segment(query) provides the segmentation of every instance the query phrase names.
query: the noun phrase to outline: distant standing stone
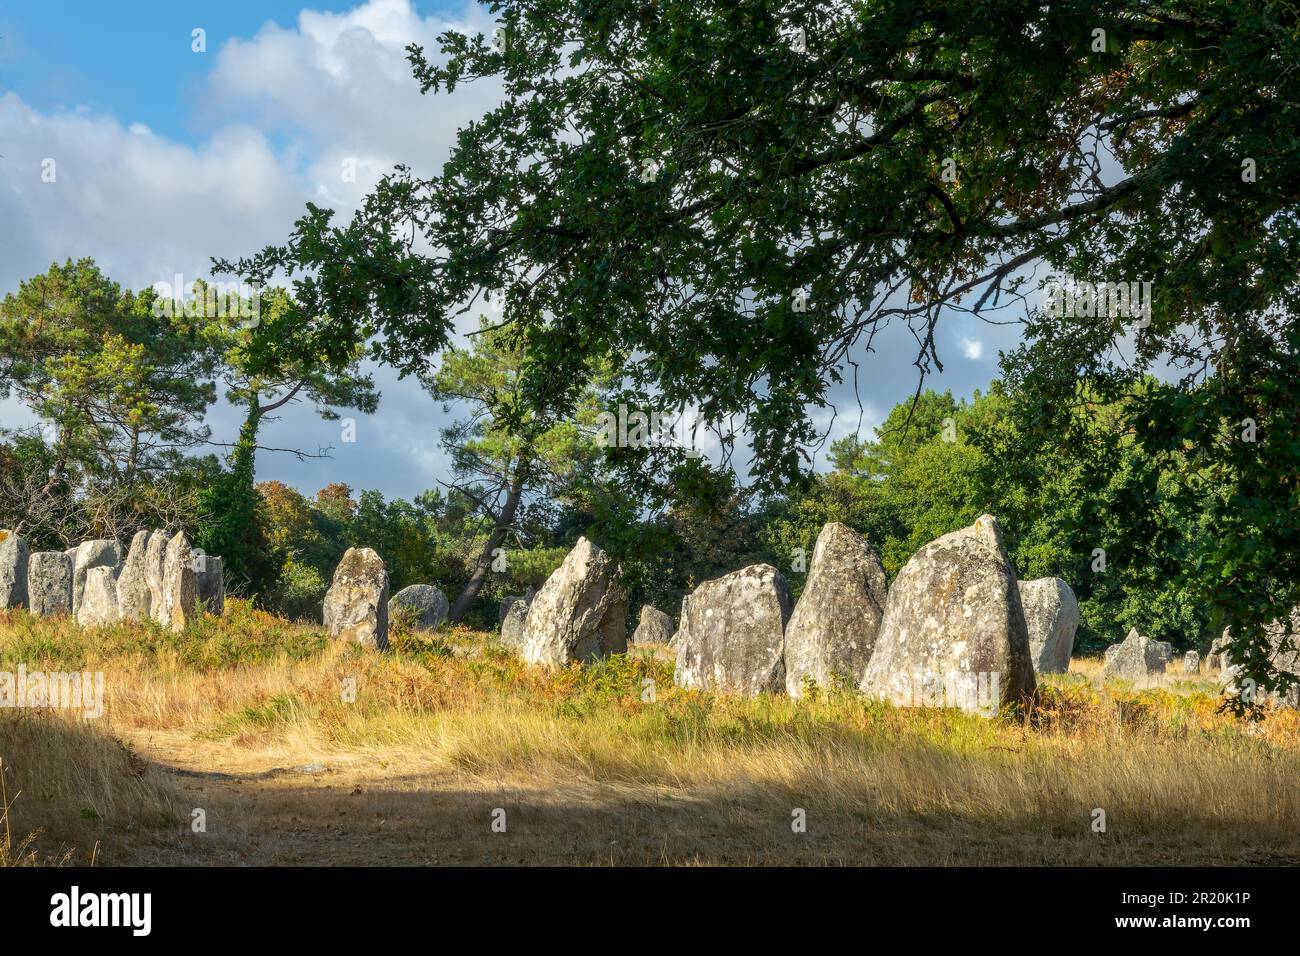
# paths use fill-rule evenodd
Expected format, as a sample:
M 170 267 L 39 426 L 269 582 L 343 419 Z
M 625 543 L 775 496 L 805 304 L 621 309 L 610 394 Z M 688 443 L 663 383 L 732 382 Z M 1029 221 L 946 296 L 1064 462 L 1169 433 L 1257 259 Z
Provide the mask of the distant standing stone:
M 530 606 L 536 592 L 534 588 L 529 586 L 522 595 L 507 595 L 503 597 L 499 609 L 499 623 L 504 623 L 509 612 L 513 604 L 517 601 L 522 600 L 526 606 Z
M 111 624 L 119 620 L 119 615 L 115 577 L 113 568 L 101 565 L 89 568 L 84 579 L 82 599 L 76 615 L 77 623 L 84 627 L 97 626 Z
M 197 619 L 197 583 L 192 549 L 188 537 L 181 530 L 169 540 L 164 555 L 163 578 L 163 598 L 162 625 L 175 632 L 180 631 Z
M 784 630 L 793 608 L 787 581 L 775 567 L 761 563 L 700 584 L 684 604 L 679 633 L 675 637 L 677 653 L 674 681 L 678 687 L 754 696 L 764 693 L 777 694 L 785 690 L 784 649 Z
M 522 649 L 526 623 L 532 599 L 532 595 L 526 596 L 508 597 L 503 603 L 505 610 L 500 628 L 500 640 L 502 644 L 517 649 Z
M 29 607 L 28 590 L 28 545 L 22 537 L 10 530 L 0 530 L 0 609 L 8 608 Z
M 223 559 L 214 555 L 198 554 L 194 558 L 194 563 L 196 578 L 197 597 L 204 612 L 219 617 L 224 615 L 225 601 L 224 566 Z
M 390 621 L 401 608 L 409 608 L 417 612 L 413 627 L 424 630 L 434 631 L 446 620 L 449 610 L 449 602 L 443 591 L 435 586 L 423 584 L 416 584 L 404 588 L 393 597 L 389 605 L 389 615 Z
M 152 619 L 152 600 L 147 578 L 147 553 L 154 531 L 142 530 L 135 534 L 129 547 L 126 560 L 117 583 L 117 592 L 120 618 L 125 621 L 147 621 Z
M 107 567 L 112 570 L 115 580 L 122 563 L 121 547 L 116 540 L 106 539 L 97 539 L 83 542 L 76 549 L 74 560 L 72 592 L 74 615 L 79 608 L 87 574 L 90 569 L 96 567 Z
M 387 649 L 388 643 L 389 578 L 384 563 L 375 550 L 355 547 L 347 549 L 337 568 L 323 604 L 323 623 L 332 638 L 379 650 Z
M 1165 649 L 1160 643 L 1141 635 L 1133 627 L 1123 642 L 1108 649 L 1101 673 L 1102 682 L 1112 678 L 1124 679 L 1139 685 L 1149 684 L 1165 671 L 1169 659 Z
M 66 552 L 50 551 L 30 555 L 28 566 L 28 588 L 31 613 L 37 616 L 49 616 L 72 613 L 72 592 L 73 560 Z
M 165 530 L 157 529 L 151 533 L 145 554 L 144 567 L 145 582 L 150 596 L 151 617 L 157 624 L 166 625 L 164 594 L 164 575 L 166 548 L 171 537 Z
M 1188 674 L 1199 674 L 1201 664 L 1200 655 L 1195 651 L 1188 651 L 1184 658 L 1184 672 Z
M 670 642 L 674 634 L 675 630 L 671 616 L 649 605 L 642 605 L 638 624 L 632 639 L 632 643 L 641 644 L 666 644 Z
M 1079 622 L 1079 610 L 1076 598 L 1068 583 L 1057 577 L 1048 577 L 1019 583 L 1021 600 L 1024 610 L 1032 660 L 1037 674 L 1052 673 L 1063 674 L 1068 672 L 1076 633 Z
M 785 690 L 793 697 L 801 696 L 806 681 L 826 689 L 832 687 L 836 676 L 852 689 L 862 679 L 874 650 L 887 598 L 886 578 L 878 556 L 864 537 L 840 522 L 825 524 L 814 546 L 807 582 L 785 630 Z

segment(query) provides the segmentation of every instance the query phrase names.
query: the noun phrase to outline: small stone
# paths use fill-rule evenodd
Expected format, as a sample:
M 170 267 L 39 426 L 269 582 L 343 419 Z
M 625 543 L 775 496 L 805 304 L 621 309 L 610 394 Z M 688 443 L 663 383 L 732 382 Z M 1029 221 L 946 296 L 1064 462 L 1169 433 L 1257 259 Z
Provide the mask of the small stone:
M 1187 674 L 1199 674 L 1201 665 L 1200 655 L 1195 651 L 1188 651 L 1184 658 L 1184 672 Z
M 113 572 L 115 580 L 122 563 L 121 547 L 116 540 L 106 539 L 96 539 L 81 543 L 75 550 L 72 592 L 74 613 L 78 611 L 87 573 L 92 567 L 109 567 Z
M 425 584 L 415 584 L 407 587 L 398 592 L 389 603 L 389 615 L 390 621 L 405 608 L 413 612 L 413 628 L 430 631 L 436 630 L 446 620 L 449 610 L 449 602 L 444 592 L 437 587 Z
M 638 625 L 633 635 L 632 644 L 666 644 L 670 642 L 674 634 L 675 630 L 671 617 L 665 613 L 649 605 L 642 605 Z

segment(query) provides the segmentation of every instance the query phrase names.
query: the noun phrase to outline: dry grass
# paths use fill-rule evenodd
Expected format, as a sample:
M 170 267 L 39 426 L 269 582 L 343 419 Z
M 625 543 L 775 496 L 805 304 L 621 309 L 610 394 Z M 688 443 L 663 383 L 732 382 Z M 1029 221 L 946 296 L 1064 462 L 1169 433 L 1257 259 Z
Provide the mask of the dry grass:
M 12 814 L 46 859 L 73 847 L 82 860 L 99 840 L 105 862 L 600 863 L 1300 863 L 1300 714 L 1279 709 L 1251 724 L 1217 713 L 1213 681 L 1172 672 L 1161 689 L 1094 688 L 1099 662 L 1081 661 L 1075 673 L 1046 681 L 1041 708 L 1029 717 L 988 720 L 952 711 L 895 709 L 846 694 L 743 700 L 672 689 L 670 663 L 651 651 L 550 675 L 525 668 L 482 636 L 460 631 L 434 640 L 399 634 L 394 654 L 370 655 L 327 645 L 318 632 L 267 619 L 236 604 L 227 622 L 206 621 L 191 635 L 164 638 L 146 626 L 89 633 L 16 615 L 0 620 L 0 668 L 101 669 L 106 673 L 107 715 L 95 725 L 53 713 L 0 716 L 0 748 L 25 790 Z M 206 809 L 209 832 L 196 836 L 186 826 L 193 806 Z M 506 810 L 507 833 L 491 832 L 492 812 Z M 1106 810 L 1106 833 L 1091 831 L 1095 807 Z M 806 814 L 807 833 L 791 831 L 795 811 Z M 646 678 L 655 682 L 657 700 L 641 700 Z

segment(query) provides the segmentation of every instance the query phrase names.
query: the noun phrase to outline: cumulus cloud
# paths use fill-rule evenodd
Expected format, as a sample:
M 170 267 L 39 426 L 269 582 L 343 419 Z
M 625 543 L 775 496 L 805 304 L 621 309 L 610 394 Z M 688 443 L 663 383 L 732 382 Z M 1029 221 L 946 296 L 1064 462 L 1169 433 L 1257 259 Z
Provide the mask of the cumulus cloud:
M 978 339 L 967 337 L 961 340 L 961 347 L 963 355 L 968 359 L 973 360 L 978 360 L 983 357 L 984 349 L 984 343 Z

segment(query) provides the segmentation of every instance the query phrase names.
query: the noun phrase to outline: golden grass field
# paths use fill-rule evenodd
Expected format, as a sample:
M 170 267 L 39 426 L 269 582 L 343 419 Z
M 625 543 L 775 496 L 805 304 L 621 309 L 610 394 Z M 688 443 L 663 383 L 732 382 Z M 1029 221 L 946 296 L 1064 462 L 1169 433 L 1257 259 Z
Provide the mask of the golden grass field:
M 0 862 L 8 864 L 934 864 L 1300 864 L 1300 713 L 1278 709 L 1251 723 L 1218 713 L 1214 676 L 1186 679 L 1175 665 L 1160 688 L 1095 687 L 1099 660 L 1078 660 L 1071 674 L 1043 681 L 1042 707 L 1030 714 L 986 719 L 953 711 L 897 709 L 845 693 L 747 700 L 673 689 L 665 648 L 641 647 L 601 665 L 549 674 L 526 668 L 482 634 L 461 630 L 429 637 L 396 630 L 389 654 L 329 645 L 319 627 L 290 624 L 232 600 L 226 619 L 205 618 L 181 636 L 134 624 L 83 632 L 65 620 L 35 619 L 20 611 L 0 612 L 0 670 L 103 671 L 107 701 L 104 716 L 91 722 L 63 711 L 0 709 L 0 753 L 8 811 L 0 828 Z M 1105 809 L 1106 833 L 1093 832 L 1094 808 Z M 655 701 L 642 700 L 645 678 L 655 681 Z M 196 808 L 204 813 L 206 832 L 192 829 Z M 802 810 L 806 832 L 791 827 Z

